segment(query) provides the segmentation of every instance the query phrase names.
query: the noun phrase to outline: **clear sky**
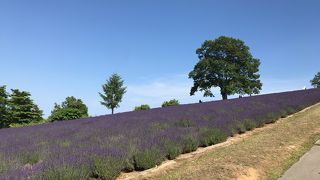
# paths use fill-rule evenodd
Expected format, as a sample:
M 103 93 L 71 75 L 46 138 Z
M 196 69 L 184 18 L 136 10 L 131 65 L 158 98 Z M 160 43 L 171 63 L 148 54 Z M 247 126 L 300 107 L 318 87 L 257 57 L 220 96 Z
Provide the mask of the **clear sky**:
M 225 0 L 221 1 L 205 0 L 89 0 L 0 0 L 0 85 L 5 85 L 9 88 L 16 88 L 31 92 L 32 97 L 44 112 L 47 117 L 53 107 L 54 102 L 60 103 L 68 96 L 72 95 L 83 100 L 88 105 L 90 115 L 99 115 L 111 113 L 99 103 L 100 99 L 98 93 L 106 79 L 114 72 L 119 73 L 123 78 L 128 91 L 116 112 L 132 110 L 136 105 L 146 103 L 154 107 L 160 106 L 163 101 L 174 97 L 184 103 L 197 102 L 201 97 L 201 93 L 192 98 L 188 94 L 193 81 L 186 77 L 198 61 L 195 51 L 204 40 L 217 38 L 221 35 L 230 36 L 243 40 L 251 49 L 253 56 L 261 60 L 260 72 L 263 85 L 262 93 L 275 92 L 300 89 L 305 86 L 310 87 L 309 81 L 320 69 L 320 60 L 319 56 L 320 48 L 320 1 L 271 0 L 266 1 L 246 0 Z M 219 92 L 215 91 L 215 100 L 220 98 Z M 202 100 L 211 100 L 206 97 Z

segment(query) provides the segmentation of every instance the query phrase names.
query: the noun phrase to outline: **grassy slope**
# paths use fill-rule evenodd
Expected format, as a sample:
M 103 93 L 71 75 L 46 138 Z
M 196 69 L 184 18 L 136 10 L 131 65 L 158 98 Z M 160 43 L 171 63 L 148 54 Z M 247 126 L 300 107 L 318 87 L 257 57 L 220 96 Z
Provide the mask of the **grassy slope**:
M 249 133 L 236 138 L 240 139 L 222 146 L 218 146 L 196 156 L 189 158 L 179 158 L 166 167 L 143 174 L 135 174 L 134 178 L 169 179 L 247 179 L 277 179 L 287 169 L 294 163 L 307 151 L 311 148 L 316 139 L 320 139 L 320 103 L 304 111 L 297 113 L 290 117 L 283 119 L 265 127 L 257 129 Z

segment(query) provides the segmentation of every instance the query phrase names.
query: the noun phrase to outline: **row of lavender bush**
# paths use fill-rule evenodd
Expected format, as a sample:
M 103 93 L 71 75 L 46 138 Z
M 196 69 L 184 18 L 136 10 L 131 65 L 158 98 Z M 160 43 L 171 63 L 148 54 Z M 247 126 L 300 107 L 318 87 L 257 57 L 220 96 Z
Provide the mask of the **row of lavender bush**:
M 263 95 L 220 101 L 176 106 L 140 111 L 129 112 L 71 121 L 56 122 L 52 123 L 20 128 L 4 129 L 0 130 L 0 179 L 88 179 L 88 177 L 102 179 L 115 179 L 121 171 L 143 170 L 153 167 L 166 159 L 173 159 L 180 154 L 194 151 L 200 146 L 204 147 L 224 141 L 229 136 L 259 127 L 265 124 L 274 122 L 279 118 L 291 114 L 320 101 L 320 89 L 305 90 Z

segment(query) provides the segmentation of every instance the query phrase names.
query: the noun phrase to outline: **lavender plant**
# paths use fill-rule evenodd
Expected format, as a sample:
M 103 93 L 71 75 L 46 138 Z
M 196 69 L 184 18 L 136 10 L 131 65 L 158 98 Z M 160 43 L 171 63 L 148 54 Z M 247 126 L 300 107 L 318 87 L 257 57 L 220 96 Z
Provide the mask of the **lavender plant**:
M 227 100 L 158 108 L 142 111 L 135 111 L 70 121 L 63 121 L 18 128 L 0 129 L 1 140 L 0 145 L 0 179 L 87 179 L 88 177 L 102 179 L 114 179 L 122 171 L 140 170 L 153 167 L 166 158 L 172 159 L 182 153 L 193 151 L 199 146 L 208 146 L 225 140 L 227 135 L 231 135 L 240 129 L 244 131 L 263 126 L 264 124 L 274 122 L 277 118 L 286 116 L 313 104 L 320 102 L 320 89 L 314 89 L 288 92 L 254 96 Z

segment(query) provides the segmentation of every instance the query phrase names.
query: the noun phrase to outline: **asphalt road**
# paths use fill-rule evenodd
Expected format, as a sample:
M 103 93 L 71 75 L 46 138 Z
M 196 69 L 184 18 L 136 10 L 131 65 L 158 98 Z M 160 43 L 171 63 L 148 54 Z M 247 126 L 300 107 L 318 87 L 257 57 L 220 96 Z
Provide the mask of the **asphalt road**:
M 278 180 L 320 180 L 320 140 L 318 140 L 315 144 L 311 149 L 311 150 L 301 157 L 301 159 L 285 172 L 285 174 Z

